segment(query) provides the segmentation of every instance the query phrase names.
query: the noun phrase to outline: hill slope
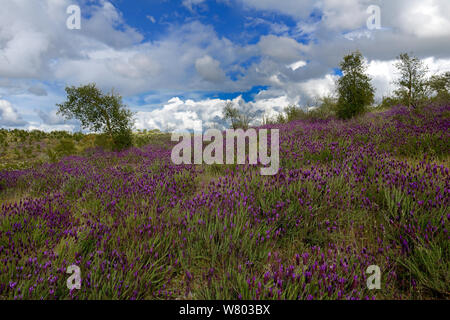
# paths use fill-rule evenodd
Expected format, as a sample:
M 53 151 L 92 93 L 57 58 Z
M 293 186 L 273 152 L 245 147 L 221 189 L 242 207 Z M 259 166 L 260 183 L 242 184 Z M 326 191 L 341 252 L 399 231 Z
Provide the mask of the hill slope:
M 0 171 L 0 299 L 23 298 L 85 299 L 108 298 L 133 299 L 173 298 L 214 299 L 376 299 L 449 298 L 449 203 L 450 181 L 448 167 L 449 149 L 450 106 L 429 106 L 418 112 L 399 107 L 384 112 L 368 114 L 347 122 L 332 119 L 313 121 L 299 120 L 287 124 L 266 126 L 280 129 L 281 170 L 274 176 L 260 176 L 256 166 L 175 166 L 170 162 L 171 143 L 150 145 L 117 153 L 92 151 L 84 156 L 69 156 L 58 162 L 20 171 Z M 82 290 L 68 291 L 66 267 L 74 263 L 82 269 Z M 367 290 L 368 265 L 378 265 L 381 271 L 381 290 Z

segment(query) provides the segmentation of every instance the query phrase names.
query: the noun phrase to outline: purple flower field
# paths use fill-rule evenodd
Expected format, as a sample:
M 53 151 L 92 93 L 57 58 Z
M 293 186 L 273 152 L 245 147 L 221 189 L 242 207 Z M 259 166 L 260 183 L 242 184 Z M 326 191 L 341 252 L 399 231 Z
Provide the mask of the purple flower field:
M 284 124 L 264 126 L 280 129 L 280 170 L 275 176 L 260 176 L 259 166 L 241 165 L 173 165 L 170 159 L 172 143 L 150 145 L 119 152 L 90 151 L 84 156 L 69 156 L 58 162 L 19 171 L 0 171 L 0 299 L 449 299 L 450 293 L 449 194 L 450 106 L 431 105 L 418 111 L 399 106 L 384 112 L 369 113 L 347 122 L 334 119 L 320 120 L 299 120 Z M 381 269 L 381 289 L 368 290 L 366 268 L 375 264 Z M 67 288 L 67 267 L 74 264 L 81 268 L 81 290 Z

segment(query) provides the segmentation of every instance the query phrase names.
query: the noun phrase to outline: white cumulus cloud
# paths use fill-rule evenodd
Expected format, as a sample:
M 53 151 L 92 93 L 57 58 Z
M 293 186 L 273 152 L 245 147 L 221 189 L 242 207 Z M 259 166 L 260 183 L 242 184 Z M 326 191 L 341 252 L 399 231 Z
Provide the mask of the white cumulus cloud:
M 0 124 L 1 126 L 12 127 L 18 127 L 23 126 L 27 124 L 18 113 L 17 111 L 12 105 L 9 101 L 4 100 L 0 99 Z

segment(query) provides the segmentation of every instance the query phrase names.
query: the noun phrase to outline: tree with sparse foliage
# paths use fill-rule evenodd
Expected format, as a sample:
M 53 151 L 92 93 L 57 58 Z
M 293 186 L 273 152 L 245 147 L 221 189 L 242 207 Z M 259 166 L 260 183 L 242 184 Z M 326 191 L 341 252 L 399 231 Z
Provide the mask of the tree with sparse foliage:
M 227 102 L 224 107 L 223 112 L 224 119 L 230 121 L 231 125 L 233 129 L 239 129 L 237 128 L 247 129 L 255 116 L 256 115 L 252 113 L 248 110 L 240 110 L 233 106 L 235 105 L 231 102 Z
M 359 51 L 355 52 L 345 56 L 340 64 L 340 67 L 343 75 L 338 79 L 337 84 L 338 97 L 336 114 L 339 118 L 346 119 L 356 116 L 364 111 L 365 107 L 373 103 L 374 99 L 374 89 L 370 82 L 371 80 L 369 76 L 365 74 L 367 68 L 362 55 Z
M 85 129 L 96 132 L 102 132 L 108 139 L 111 143 L 114 149 L 122 149 L 128 147 L 132 144 L 132 138 L 133 114 L 122 101 L 122 97 L 114 93 L 113 91 L 109 94 L 103 94 L 101 90 L 97 88 L 95 84 L 89 84 L 78 87 L 66 87 L 67 101 L 61 104 L 57 104 L 58 108 L 58 113 L 68 119 L 77 119 L 81 122 L 81 126 Z
M 426 77 L 428 69 L 420 59 L 403 52 L 398 58 L 400 60 L 395 65 L 399 73 L 399 79 L 394 83 L 399 87 L 394 93 L 397 99 L 401 101 L 405 105 L 409 107 L 417 107 L 427 99 L 427 81 Z

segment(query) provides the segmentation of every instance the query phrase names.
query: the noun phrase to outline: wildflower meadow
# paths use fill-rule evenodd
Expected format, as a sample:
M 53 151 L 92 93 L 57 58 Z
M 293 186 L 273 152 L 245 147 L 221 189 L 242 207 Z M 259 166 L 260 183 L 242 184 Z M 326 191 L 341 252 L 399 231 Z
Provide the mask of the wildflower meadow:
M 370 112 L 347 121 L 332 117 L 325 119 L 300 119 L 286 123 L 265 125 L 256 129 L 279 129 L 280 145 L 280 168 L 275 175 L 261 176 L 258 165 L 173 164 L 170 158 L 174 142 L 165 136 L 122 151 L 107 151 L 92 147 L 77 155 L 64 155 L 52 162 L 36 163 L 24 169 L 5 168 L 0 171 L 0 299 L 308 299 L 448 299 L 450 291 L 449 210 L 450 177 L 449 172 L 450 104 L 431 104 L 417 109 L 398 106 L 385 110 Z M 79 290 L 67 288 L 67 268 L 72 265 L 80 267 L 81 286 Z M 380 287 L 368 288 L 369 266 L 377 266 L 380 271 Z

